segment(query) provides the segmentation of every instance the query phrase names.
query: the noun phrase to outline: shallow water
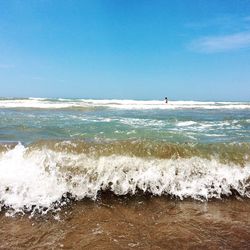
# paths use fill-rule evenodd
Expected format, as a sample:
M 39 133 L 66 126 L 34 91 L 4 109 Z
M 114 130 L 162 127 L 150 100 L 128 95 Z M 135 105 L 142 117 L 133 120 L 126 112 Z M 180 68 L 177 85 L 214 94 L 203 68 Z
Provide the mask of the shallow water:
M 41 139 L 48 140 L 99 140 L 114 140 L 143 139 L 156 140 L 175 143 L 177 142 L 181 143 L 190 142 L 195 143 L 236 142 L 250 142 L 250 103 L 229 102 L 225 103 L 205 102 L 171 102 L 167 104 L 161 101 L 105 100 L 80 100 L 42 99 L 0 100 L 0 140 L 5 141 L 20 141 L 25 144 L 28 144 Z
M 172 200 L 166 197 L 137 196 L 135 197 L 115 197 L 111 194 L 105 194 L 96 201 L 86 200 L 76 203 L 72 203 L 57 213 L 29 218 L 29 215 L 19 216 L 12 218 L 6 217 L 2 212 L 0 218 L 0 244 L 2 249 L 36 249 L 40 248 L 51 249 L 134 249 L 196 249 L 200 248 L 209 249 L 249 249 L 250 245 L 250 201 L 233 199 L 215 200 L 207 202 L 199 202 L 191 200 L 180 201 Z

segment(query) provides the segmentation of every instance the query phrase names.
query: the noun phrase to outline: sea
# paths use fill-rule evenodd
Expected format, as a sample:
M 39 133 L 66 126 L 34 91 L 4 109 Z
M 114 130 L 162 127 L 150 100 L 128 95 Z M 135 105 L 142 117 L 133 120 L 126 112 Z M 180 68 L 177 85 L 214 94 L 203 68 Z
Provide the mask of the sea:
M 23 98 L 0 98 L 0 246 L 4 249 L 64 248 L 89 249 L 177 249 L 197 248 L 216 249 L 221 248 L 232 249 L 250 249 L 250 102 L 179 101 L 149 100 L 121 100 Z

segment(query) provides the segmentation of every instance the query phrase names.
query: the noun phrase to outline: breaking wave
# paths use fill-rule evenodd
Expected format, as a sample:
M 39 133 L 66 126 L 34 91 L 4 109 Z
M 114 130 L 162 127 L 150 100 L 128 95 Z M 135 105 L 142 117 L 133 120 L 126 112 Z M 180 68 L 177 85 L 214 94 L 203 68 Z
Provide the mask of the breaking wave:
M 83 99 L 61 99 L 63 98 L 55 99 L 38 98 L 14 99 L 16 98 L 5 99 L 1 98 L 0 101 L 0 108 L 23 108 L 46 109 L 75 109 L 104 108 L 122 109 L 131 110 L 165 109 L 206 109 L 210 110 L 217 109 L 250 109 L 250 102 L 213 102 L 191 101 L 170 101 L 166 105 L 163 100 L 152 100 L 148 101 L 138 100 L 119 100 L 115 99 L 105 100 Z
M 145 142 L 131 141 L 108 143 L 57 141 L 43 141 L 27 146 L 21 144 L 13 145 L 2 145 L 0 149 L 0 200 L 1 208 L 6 208 L 14 213 L 28 211 L 33 212 L 37 211 L 45 213 L 50 210 L 55 208 L 55 203 L 58 206 L 67 204 L 67 196 L 79 201 L 84 198 L 96 199 L 101 191 L 110 191 L 117 195 L 135 195 L 138 191 L 158 195 L 167 195 L 181 199 L 190 198 L 201 200 L 206 200 L 212 198 L 219 198 L 236 194 L 242 197 L 250 197 L 250 183 L 249 144 L 229 144 L 197 145 L 175 144 L 157 144 Z

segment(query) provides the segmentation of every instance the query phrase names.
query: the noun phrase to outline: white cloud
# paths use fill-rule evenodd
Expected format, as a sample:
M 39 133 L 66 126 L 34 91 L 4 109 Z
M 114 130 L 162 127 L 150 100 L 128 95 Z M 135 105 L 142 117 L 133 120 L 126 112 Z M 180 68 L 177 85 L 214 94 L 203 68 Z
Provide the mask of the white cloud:
M 250 47 L 250 32 L 240 32 L 242 33 L 237 33 L 228 35 L 220 36 L 213 36 L 203 37 L 193 41 L 189 46 L 191 49 L 199 52 L 208 53 L 224 52 L 229 51 Z

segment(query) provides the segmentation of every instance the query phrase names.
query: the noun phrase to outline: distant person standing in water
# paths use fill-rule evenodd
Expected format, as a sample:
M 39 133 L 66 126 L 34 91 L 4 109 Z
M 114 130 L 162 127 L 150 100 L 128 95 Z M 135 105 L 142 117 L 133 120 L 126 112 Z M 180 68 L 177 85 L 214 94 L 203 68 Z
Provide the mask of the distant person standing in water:
M 165 97 L 165 103 L 168 103 L 168 99 L 169 98 Z

